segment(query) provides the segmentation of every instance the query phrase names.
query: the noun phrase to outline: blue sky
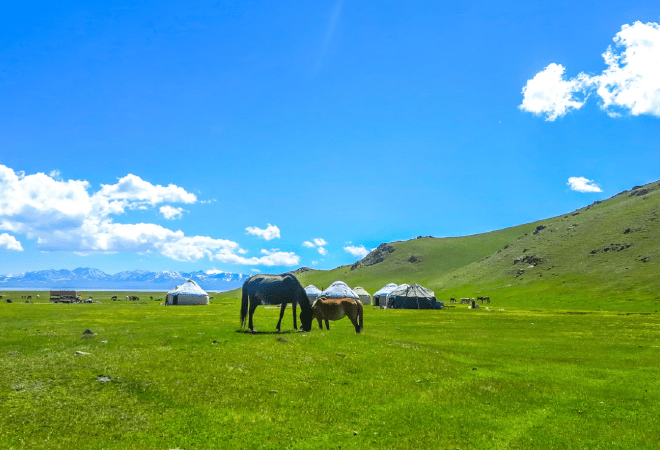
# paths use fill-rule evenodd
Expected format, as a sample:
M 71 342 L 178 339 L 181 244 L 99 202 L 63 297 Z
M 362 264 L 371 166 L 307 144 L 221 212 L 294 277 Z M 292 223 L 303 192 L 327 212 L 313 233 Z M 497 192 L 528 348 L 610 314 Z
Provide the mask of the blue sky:
M 343 1 L 311 2 L 187 2 L 37 3 L 9 5 L 0 20 L 0 273 L 87 266 L 113 273 L 123 270 L 217 270 L 246 273 L 286 271 L 301 265 L 326 269 L 353 262 L 380 243 L 426 236 L 459 236 L 489 231 L 561 214 L 641 184 L 660 179 L 660 7 L 657 2 L 464 2 L 448 6 L 438 2 Z

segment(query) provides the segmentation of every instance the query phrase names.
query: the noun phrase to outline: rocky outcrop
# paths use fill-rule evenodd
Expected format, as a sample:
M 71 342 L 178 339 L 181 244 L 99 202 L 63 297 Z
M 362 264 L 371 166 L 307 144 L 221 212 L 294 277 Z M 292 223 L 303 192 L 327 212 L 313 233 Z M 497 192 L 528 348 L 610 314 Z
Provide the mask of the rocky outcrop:
M 379 245 L 376 249 L 372 251 L 368 254 L 362 260 L 355 263 L 351 266 L 351 270 L 355 270 L 363 266 L 369 266 L 380 263 L 386 259 L 389 255 L 395 251 L 395 249 L 392 245 L 385 243 Z

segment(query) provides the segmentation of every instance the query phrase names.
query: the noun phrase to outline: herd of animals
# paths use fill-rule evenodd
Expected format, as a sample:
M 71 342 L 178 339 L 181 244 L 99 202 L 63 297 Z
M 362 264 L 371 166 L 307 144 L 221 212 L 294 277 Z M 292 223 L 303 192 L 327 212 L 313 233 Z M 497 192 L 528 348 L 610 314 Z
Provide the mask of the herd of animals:
M 329 331 L 329 321 L 333 321 L 348 317 L 358 334 L 363 330 L 363 306 L 360 300 L 351 298 L 335 299 L 322 296 L 311 303 L 301 283 L 291 274 L 276 275 L 258 274 L 247 279 L 243 284 L 240 316 L 241 330 L 245 329 L 247 318 L 247 327 L 250 332 L 256 333 L 253 321 L 253 315 L 258 305 L 281 305 L 279 319 L 275 329 L 281 332 L 281 323 L 288 303 L 292 303 L 294 329 L 298 330 L 296 311 L 297 305 L 301 307 L 300 318 L 302 331 L 311 331 L 313 319 L 318 321 L 319 328 L 323 329 L 323 322 Z M 474 298 L 461 298 L 461 304 L 471 303 L 474 308 L 477 301 L 490 303 L 490 297 L 478 297 L 476 301 Z M 456 298 L 450 298 L 451 303 L 457 303 Z

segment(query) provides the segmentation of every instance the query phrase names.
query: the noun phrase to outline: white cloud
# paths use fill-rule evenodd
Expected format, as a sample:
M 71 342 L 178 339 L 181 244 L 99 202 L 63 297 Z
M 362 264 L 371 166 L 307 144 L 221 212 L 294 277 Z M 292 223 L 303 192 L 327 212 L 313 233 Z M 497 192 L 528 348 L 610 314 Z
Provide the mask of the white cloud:
M 312 261 L 312 265 L 314 265 L 314 266 L 318 264 L 318 261 Z
M 205 273 L 208 275 L 213 275 L 222 274 L 226 272 L 216 269 L 210 269 L 205 271 Z
M 584 193 L 591 192 L 602 192 L 602 190 L 599 186 L 595 185 L 593 180 L 590 180 L 584 177 L 569 177 L 567 185 L 570 185 L 571 190 Z
M 262 271 L 259 269 L 253 268 L 249 270 L 251 270 L 251 271 L 256 273 L 260 273 Z
M 159 185 L 154 185 L 134 175 L 131 174 L 119 179 L 117 183 L 112 185 L 102 185 L 101 190 L 94 195 L 114 200 L 124 200 L 133 202 L 146 203 L 153 205 L 166 202 L 171 203 L 195 203 L 197 199 L 195 195 L 178 186 L 171 184 L 166 187 Z
M 348 246 L 344 247 L 345 252 L 349 253 L 354 256 L 357 257 L 364 258 L 370 251 L 367 249 L 362 245 L 358 246 Z
M 323 255 L 327 255 L 327 251 L 323 246 L 327 245 L 327 241 L 321 238 L 315 238 L 311 240 L 313 241 L 304 241 L 302 245 L 308 248 L 316 248 L 319 254 Z
M 548 122 L 564 115 L 572 109 L 578 109 L 582 107 L 586 99 L 581 101 L 574 97 L 575 93 L 583 91 L 589 85 L 587 76 L 583 74 L 572 80 L 564 80 L 564 74 L 565 68 L 559 64 L 552 63 L 536 75 L 533 79 L 529 80 L 522 91 L 524 97 L 519 109 L 539 115 L 545 115 Z
M 51 178 L 58 178 L 61 176 L 61 172 L 57 169 L 55 169 L 48 173 Z
M 219 252 L 212 256 L 211 259 L 216 259 L 225 263 L 229 263 L 247 265 L 283 266 L 293 266 L 299 264 L 300 260 L 299 256 L 292 252 L 275 252 L 267 254 L 261 257 L 254 257 L 248 258 L 234 254 L 230 252 Z
M 0 236 L 0 247 L 8 250 L 23 251 L 23 248 L 20 242 L 14 237 L 6 233 L 2 233 Z
M 181 217 L 184 211 L 182 207 L 173 207 L 169 205 L 161 206 L 159 210 L 165 219 L 171 220 L 176 219 Z
M 257 227 L 246 227 L 247 234 L 251 235 L 255 235 L 262 238 L 266 240 L 271 240 L 275 238 L 280 238 L 280 229 L 274 225 L 268 224 L 267 229 L 261 229 Z
M 601 99 L 601 108 L 614 118 L 624 113 L 635 115 L 649 114 L 660 117 L 660 25 L 656 23 L 644 23 L 637 21 L 631 25 L 625 24 L 613 39 L 616 46 L 610 46 L 603 55 L 607 68 L 599 75 L 591 76 L 581 73 L 575 78 L 564 80 L 564 66 L 552 63 L 530 80 L 523 89 L 523 102 L 518 108 L 539 115 L 545 115 L 547 121 L 552 121 L 573 109 L 579 109 L 584 103 L 590 91 L 594 90 Z M 574 94 L 584 92 L 584 100 L 576 99 Z
M 626 111 L 633 115 L 648 114 L 660 117 L 660 25 L 656 23 L 649 23 L 645 24 L 638 21 L 631 25 L 623 25 L 621 30 L 614 38 L 616 48 L 609 47 L 603 56 L 608 67 L 601 75 L 595 78 L 598 95 L 603 99 L 602 108 L 612 115 L 618 115 L 619 110 Z
M 96 192 L 90 193 L 90 183 L 80 180 L 57 180 L 43 173 L 27 175 L 0 164 L 0 230 L 24 235 L 29 239 L 34 239 L 40 251 L 69 251 L 87 254 L 125 251 L 130 252 L 157 252 L 167 257 L 180 261 L 195 261 L 206 257 L 229 263 L 252 265 L 295 265 L 300 261 L 296 253 L 273 251 L 259 258 L 246 258 L 240 255 L 247 253 L 236 242 L 204 236 L 185 236 L 182 231 L 174 231 L 152 223 L 123 224 L 114 221 L 113 216 L 119 215 L 130 209 L 145 207 L 154 207 L 161 203 L 195 203 L 196 197 L 182 188 L 171 184 L 166 187 L 151 184 L 132 174 L 122 178 L 115 185 L 104 185 Z M 4 244 L 13 249 L 22 248 L 16 239 L 5 233 Z M 161 209 L 161 213 L 166 214 L 168 208 Z M 170 209 L 180 212 L 179 207 Z

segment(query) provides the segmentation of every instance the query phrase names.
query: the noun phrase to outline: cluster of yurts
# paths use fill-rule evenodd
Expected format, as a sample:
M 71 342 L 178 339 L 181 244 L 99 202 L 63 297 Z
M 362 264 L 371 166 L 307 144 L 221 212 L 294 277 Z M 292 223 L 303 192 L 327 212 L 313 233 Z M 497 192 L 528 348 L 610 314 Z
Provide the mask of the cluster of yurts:
M 435 296 L 434 292 L 418 284 L 407 285 L 409 284 L 397 285 L 391 282 L 373 294 L 373 305 L 378 306 L 383 309 L 437 309 L 443 307 L 442 302 L 437 302 Z M 352 289 L 345 283 L 341 281 L 336 281 L 323 291 L 311 284 L 305 288 L 308 297 L 312 303 L 321 296 L 333 299 L 359 299 L 363 305 L 368 305 L 372 304 L 372 296 L 363 288 L 358 286 Z
M 398 285 L 391 283 L 374 293 L 372 303 L 372 297 L 363 287 L 356 287 L 352 289 L 345 283 L 341 281 L 336 281 L 323 291 L 312 285 L 306 286 L 305 291 L 312 304 L 318 297 L 322 296 L 332 299 L 358 299 L 365 305 L 372 305 L 385 309 L 437 309 L 442 307 L 442 302 L 437 302 L 434 292 L 418 284 L 407 285 L 407 284 Z M 209 295 L 194 280 L 187 280 L 186 282 L 167 293 L 165 305 L 209 305 Z

